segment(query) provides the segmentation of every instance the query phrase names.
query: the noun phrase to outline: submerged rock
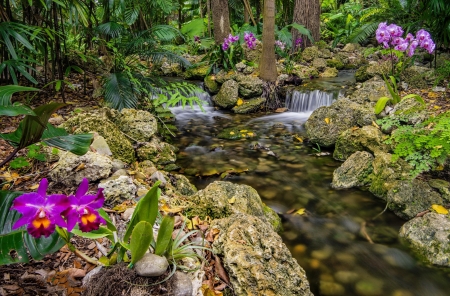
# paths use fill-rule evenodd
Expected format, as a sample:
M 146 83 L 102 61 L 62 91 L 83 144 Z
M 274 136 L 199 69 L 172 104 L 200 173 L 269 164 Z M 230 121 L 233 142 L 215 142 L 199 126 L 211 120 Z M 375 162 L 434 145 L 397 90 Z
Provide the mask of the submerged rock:
M 244 214 L 235 214 L 227 218 L 213 221 L 211 225 L 211 229 L 218 229 L 219 233 L 213 244 L 213 251 L 223 258 L 223 264 L 227 272 L 236 295 L 293 295 L 312 296 L 305 272 L 298 264 L 282 241 L 281 237 L 267 224 L 256 217 Z
M 231 108 L 236 105 L 236 104 L 238 100 L 238 95 L 239 85 L 236 81 L 232 80 L 228 80 L 222 85 L 218 94 L 212 98 L 214 103 L 219 106 L 223 108 Z
M 254 138 L 258 135 L 257 134 L 251 130 L 250 130 L 243 128 L 244 129 L 236 128 L 226 128 L 216 136 L 220 139 L 225 139 L 234 140 L 246 138 Z
M 447 215 L 443 215 L 435 213 L 428 213 L 421 217 L 415 218 L 405 223 L 400 229 L 399 236 L 407 241 L 414 252 L 424 260 L 432 264 L 448 267 L 450 267 L 450 242 L 448 238 L 450 231 L 450 221 Z
M 372 164 L 374 158 L 371 154 L 367 152 L 358 151 L 353 154 L 338 168 L 333 172 L 333 179 L 331 184 L 333 188 L 348 188 L 367 185 L 370 181 L 369 175 L 370 175 L 373 169 Z
M 112 162 L 109 157 L 88 151 L 85 155 L 79 156 L 69 152 L 60 152 L 60 159 L 54 169 L 49 174 L 53 181 L 64 184 L 69 187 L 74 186 L 78 186 L 85 177 L 90 181 L 95 181 L 106 178 L 111 174 Z
M 190 216 L 197 215 L 203 217 L 208 216 L 214 219 L 224 218 L 236 213 L 243 213 L 255 216 L 273 226 L 275 231 L 281 230 L 281 221 L 277 214 L 263 203 L 256 190 L 249 186 L 236 184 L 229 182 L 215 181 L 202 190 L 191 196 L 189 200 L 192 204 L 187 210 Z

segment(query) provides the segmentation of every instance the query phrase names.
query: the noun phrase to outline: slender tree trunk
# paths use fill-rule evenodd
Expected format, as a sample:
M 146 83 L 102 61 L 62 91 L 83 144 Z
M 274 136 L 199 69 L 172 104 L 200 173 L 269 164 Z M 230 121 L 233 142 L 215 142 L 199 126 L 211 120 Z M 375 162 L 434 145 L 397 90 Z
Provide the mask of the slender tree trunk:
M 207 0 L 207 19 L 208 29 L 208 33 L 210 38 L 212 37 L 211 22 L 211 15 L 210 6 L 211 8 L 210 0 Z
M 216 44 L 220 44 L 224 42 L 224 40 L 230 33 L 230 23 L 229 19 L 228 0 L 210 0 L 211 4 L 212 17 L 214 29 L 214 36 Z
M 255 19 L 257 23 L 259 23 L 261 19 L 261 1 L 264 1 L 262 0 L 256 0 L 256 7 L 255 5 L 256 11 L 256 17 Z
M 264 3 L 263 27 L 262 42 L 262 53 L 260 63 L 260 78 L 266 81 L 275 82 L 277 78 L 276 62 L 275 51 L 275 0 L 265 0 Z
M 294 13 L 293 18 L 293 22 L 300 24 L 304 26 L 311 31 L 311 34 L 315 42 L 320 40 L 320 0 L 295 0 Z M 303 47 L 310 46 L 312 45 L 311 41 L 307 37 L 300 34 L 297 30 L 293 28 L 292 31 L 293 38 L 293 42 L 300 37 L 304 40 L 302 44 Z

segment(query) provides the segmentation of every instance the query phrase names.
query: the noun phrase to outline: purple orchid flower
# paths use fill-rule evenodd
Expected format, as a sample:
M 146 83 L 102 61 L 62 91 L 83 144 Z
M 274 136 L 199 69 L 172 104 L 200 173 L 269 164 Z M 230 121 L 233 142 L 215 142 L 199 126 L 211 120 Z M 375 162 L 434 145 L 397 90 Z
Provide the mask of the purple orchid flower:
M 416 49 L 419 44 L 420 43 L 416 40 L 412 40 L 407 51 L 407 55 L 410 57 L 413 56 Z
M 21 213 L 22 217 L 17 220 L 12 229 L 16 229 L 28 223 L 27 230 L 33 237 L 38 238 L 43 235 L 47 237 L 53 233 L 56 225 L 60 227 L 66 227 L 66 223 L 60 214 L 69 206 L 69 202 L 67 196 L 60 194 L 55 194 L 47 196 L 46 193 L 48 186 L 48 180 L 44 178 L 40 183 L 36 193 L 27 193 L 20 196 L 15 199 L 11 208 Z
M 282 50 L 286 49 L 285 48 L 285 43 L 281 42 L 283 41 L 277 40 L 276 39 L 275 45 L 277 46 Z
M 89 232 L 93 230 L 97 230 L 101 224 L 106 224 L 106 222 L 99 214 L 97 210 L 102 207 L 105 199 L 101 188 L 98 190 L 96 195 L 90 195 L 86 194 L 88 190 L 88 181 L 85 177 L 81 183 L 75 194 L 68 197 L 70 205 L 62 214 L 67 218 L 67 230 L 71 231 L 77 222 L 80 230 L 84 232 Z
M 402 36 L 404 31 L 403 30 L 401 27 L 395 24 L 389 24 L 391 25 L 387 26 L 387 30 L 391 36 L 392 37 L 400 37 Z
M 302 42 L 303 41 L 301 37 L 297 38 L 295 41 L 295 46 L 294 44 L 295 48 L 296 48 L 300 46 L 301 46 Z
M 257 40 L 254 35 L 254 34 L 250 32 L 251 33 L 245 33 L 244 35 L 244 39 L 248 48 L 250 49 L 254 49 L 256 46 L 256 40 Z

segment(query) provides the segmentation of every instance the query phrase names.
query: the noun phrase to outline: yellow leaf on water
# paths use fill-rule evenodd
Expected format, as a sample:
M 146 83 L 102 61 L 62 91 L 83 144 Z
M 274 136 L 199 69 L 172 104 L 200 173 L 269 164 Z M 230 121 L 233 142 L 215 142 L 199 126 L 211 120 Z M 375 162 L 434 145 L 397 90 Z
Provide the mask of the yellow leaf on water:
M 248 131 L 246 130 L 240 130 L 241 133 L 246 133 Z
M 232 131 L 228 134 L 232 135 L 236 134 Z
M 228 199 L 228 201 L 230 204 L 234 204 L 236 200 L 237 199 L 233 196 L 232 198 Z
M 447 215 L 449 212 L 449 210 L 442 206 L 440 205 L 434 204 L 433 203 L 432 208 L 436 213 L 441 214 Z
M 239 106 L 243 104 L 245 102 L 240 98 L 238 98 L 236 105 Z
M 331 118 L 326 118 L 323 120 L 327 123 L 325 124 L 329 124 L 331 120 L 329 119 Z
M 249 132 L 248 134 L 247 132 L 247 136 L 252 137 L 254 136 L 254 133 L 253 132 Z
M 306 208 L 302 208 L 298 210 L 295 212 L 295 214 L 300 215 L 304 215 L 306 210 L 304 209 Z

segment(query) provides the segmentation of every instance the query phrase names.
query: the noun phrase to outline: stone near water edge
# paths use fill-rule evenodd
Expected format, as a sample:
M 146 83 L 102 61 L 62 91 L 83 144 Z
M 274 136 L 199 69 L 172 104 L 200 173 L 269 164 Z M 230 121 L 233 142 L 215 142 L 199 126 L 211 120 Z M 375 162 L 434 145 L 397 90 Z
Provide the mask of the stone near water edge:
M 169 265 L 169 263 L 165 257 L 160 256 L 150 253 L 146 253 L 134 266 L 137 274 L 141 276 L 150 277 L 156 277 L 161 275 L 165 273 Z
M 235 106 L 238 100 L 238 97 L 239 85 L 236 81 L 232 80 L 227 80 L 229 81 L 224 82 L 221 87 L 217 95 L 212 98 L 213 102 L 218 106 L 224 108 L 229 109 Z
M 365 152 L 357 151 L 350 156 L 342 165 L 333 172 L 333 177 L 331 185 L 334 188 L 350 188 L 359 186 L 363 186 L 369 184 L 370 179 L 368 177 L 373 170 L 372 165 L 374 158 L 369 152 Z

